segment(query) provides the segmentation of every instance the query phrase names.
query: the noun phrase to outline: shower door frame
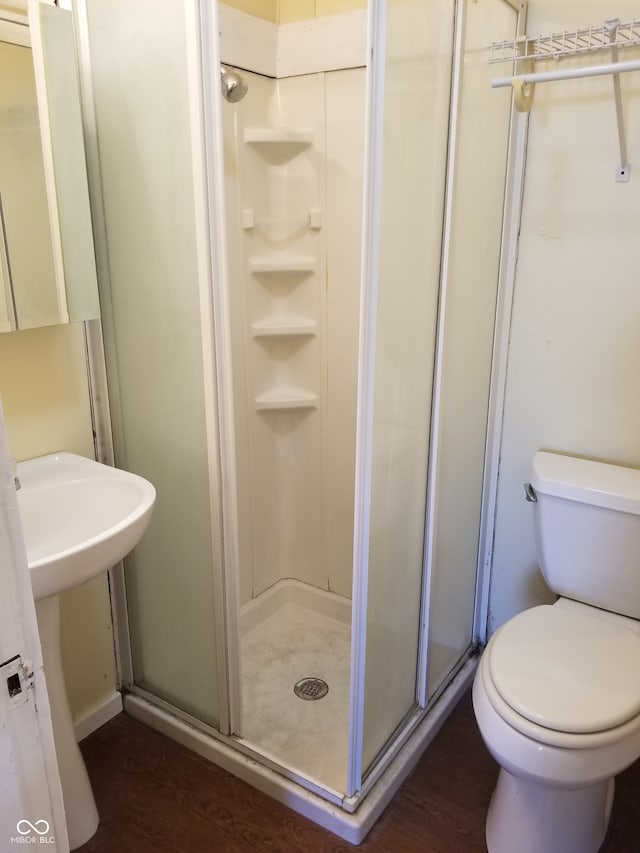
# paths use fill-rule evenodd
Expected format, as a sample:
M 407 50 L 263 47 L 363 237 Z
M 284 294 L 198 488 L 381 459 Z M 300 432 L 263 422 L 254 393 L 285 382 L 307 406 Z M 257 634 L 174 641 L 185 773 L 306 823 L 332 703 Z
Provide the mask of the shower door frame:
M 218 3 L 205 0 L 191 0 L 192 14 L 187 16 L 189 46 L 197 45 L 196 56 L 188 49 L 191 83 L 190 92 L 194 162 L 199 174 L 194 177 L 194 186 L 199 207 L 195 213 L 200 232 L 197 240 L 200 274 L 201 304 L 206 305 L 207 321 L 202 330 L 209 357 L 215 366 L 215 379 L 212 375 L 211 423 L 213 435 L 209 443 L 209 453 L 216 456 L 216 476 L 209 477 L 212 506 L 216 507 L 221 539 L 220 560 L 213 570 L 216 589 L 216 647 L 222 657 L 218 678 L 218 694 L 227 714 L 227 726 L 221 733 L 242 737 L 242 679 L 239 628 L 239 560 L 236 464 L 233 389 L 231 326 L 226 228 L 224 217 L 224 155 L 222 136 L 222 101 L 218 87 L 220 65 Z
M 526 166 L 529 120 L 529 112 L 518 112 L 512 100 L 507 153 L 507 158 L 494 335 L 487 423 L 487 430 L 478 558 L 478 578 L 474 624 L 476 642 L 483 645 L 494 629 L 490 611 L 490 585 L 492 568 L 500 458 L 503 428 L 502 418 L 506 390 L 507 368 L 512 306 L 514 297 L 519 238 Z M 526 37 L 529 0 L 502 0 L 516 11 L 516 38 Z
M 196 238 L 205 400 L 213 570 L 219 730 L 135 684 L 124 567 L 122 561 L 108 572 L 110 590 L 118 687 L 147 701 L 229 744 L 229 736 L 238 736 L 241 717 L 241 685 L 237 619 L 237 552 L 233 550 L 238 538 L 233 533 L 235 501 L 222 512 L 222 493 L 234 495 L 233 407 L 225 398 L 224 390 L 230 387 L 230 360 L 218 358 L 215 343 L 218 339 L 228 345 L 222 320 L 226 315 L 225 295 L 214 285 L 224 275 L 226 259 L 218 247 L 224 246 L 224 222 L 211 217 L 208 192 L 221 192 L 215 176 L 222 173 L 221 144 L 214 147 L 214 160 L 209 162 L 205 145 L 208 129 L 204 103 L 206 62 L 218 61 L 217 14 L 209 15 L 206 0 L 183 0 L 186 32 L 185 54 L 188 68 L 195 207 Z M 85 322 L 86 359 L 96 460 L 115 465 L 104 341 L 115 333 L 110 309 L 110 283 L 95 105 L 93 96 L 87 0 L 71 0 L 75 34 L 97 268 L 105 298 L 101 299 L 101 320 Z M 235 572 L 225 571 L 225 565 L 235 566 Z
M 374 373 L 378 277 L 376 239 L 380 229 L 380 186 L 382 170 L 382 139 L 384 108 L 386 1 L 369 0 L 368 15 L 364 159 L 361 281 L 357 394 L 356 443 L 351 649 L 347 774 L 346 794 L 349 799 L 361 790 L 365 692 L 367 607 L 372 474 Z
M 454 0 L 452 67 L 439 298 L 427 483 L 419 648 L 416 678 L 415 704 L 370 766 L 363 773 L 362 762 L 367 611 L 367 578 L 370 528 L 375 340 L 376 336 L 377 258 L 376 236 L 380 227 L 381 159 L 384 99 L 386 0 L 369 0 L 369 17 L 365 153 L 366 171 L 363 226 L 357 442 L 351 682 L 348 777 L 348 797 L 354 804 L 369 791 L 430 711 L 433 718 L 434 733 L 426 735 L 427 742 L 438 731 L 440 714 L 428 709 L 446 689 L 457 702 L 476 668 L 472 649 L 485 644 L 489 627 L 489 587 L 493 542 L 495 508 L 502 429 L 501 414 L 506 378 L 506 365 L 525 165 L 528 115 L 511 110 L 498 275 L 487 419 L 471 645 L 432 695 L 428 696 L 430 604 L 430 594 L 434 555 L 433 543 L 437 512 L 435 498 L 439 473 L 440 410 L 438 401 L 442 376 L 442 355 L 457 152 L 458 125 L 463 68 L 466 7 L 469 0 Z M 514 9 L 517 36 L 526 32 L 528 0 L 503 0 Z
M 452 62 L 441 262 L 435 347 L 434 376 L 431 394 L 432 413 L 430 423 L 425 515 L 419 633 L 416 666 L 415 703 L 399 721 L 396 730 L 370 765 L 363 769 L 368 572 L 371 506 L 377 297 L 378 287 L 378 239 L 381 217 L 382 167 L 386 61 L 386 0 L 369 0 L 369 13 L 365 145 L 365 180 L 364 184 L 357 437 L 356 442 L 356 489 L 354 527 L 353 596 L 350 715 L 347 797 L 354 806 L 373 786 L 426 716 L 429 704 L 444 688 L 451 686 L 450 699 L 457 701 L 466 687 L 475 666 L 466 652 L 433 698 L 427 695 L 430 618 L 430 597 L 433 555 L 431 548 L 436 512 L 434 499 L 438 475 L 438 402 L 441 380 L 441 352 L 444 324 L 443 298 L 447 283 L 447 262 L 452 213 L 452 189 L 455 171 L 455 150 L 460 82 L 462 73 L 465 0 L 453 0 Z M 444 719 L 441 714 L 436 716 L 425 738 L 427 744 L 435 734 Z
M 364 700 L 364 656 L 366 633 L 366 583 L 368 551 L 370 492 L 372 464 L 371 449 L 373 422 L 373 357 L 375 345 L 375 295 L 377 283 L 376 235 L 379 227 L 384 72 L 385 66 L 386 0 L 369 0 L 368 14 L 364 200 L 363 205 L 361 299 L 356 480 L 359 497 L 355 502 L 352 643 L 348 748 L 348 774 L 343 809 L 351 814 L 424 718 L 428 701 L 422 699 L 421 665 L 417 662 L 416 701 L 364 777 L 361 768 Z M 199 40 L 202 65 L 191 69 L 203 98 L 192 97 L 192 115 L 199 116 L 193 129 L 194 139 L 201 138 L 202 146 L 194 146 L 194 158 L 207 182 L 208 193 L 201 192 L 199 218 L 206 220 L 207 230 L 201 229 L 199 243 L 202 279 L 211 281 L 211 303 L 205 287 L 203 298 L 211 314 L 212 356 L 216 363 L 218 407 L 218 433 L 222 495 L 221 508 L 225 551 L 220 567 L 220 589 L 224 591 L 224 614 L 227 646 L 226 672 L 229 679 L 229 733 L 241 737 L 241 681 L 238 624 L 238 584 L 239 574 L 235 460 L 233 433 L 233 393 L 227 252 L 224 218 L 224 160 L 221 130 L 222 125 L 221 102 L 215 83 L 220 62 L 216 3 L 212 12 L 206 1 L 193 0 L 199 7 L 199 22 L 192 21 L 192 37 Z M 421 648 L 428 644 L 422 639 L 428 636 L 428 600 L 426 563 L 423 567 L 423 593 L 420 622 Z M 450 696 L 457 700 L 468 683 L 473 666 L 467 666 L 464 658 L 450 676 L 461 675 Z M 464 0 L 455 0 L 453 62 L 464 10 Z M 296 772 L 287 775 L 332 801 L 328 790 L 318 791 L 311 781 Z M 445 717 L 441 712 L 428 739 L 434 736 Z M 236 747 L 248 755 L 256 754 L 236 740 Z M 260 756 L 267 767 L 273 763 Z

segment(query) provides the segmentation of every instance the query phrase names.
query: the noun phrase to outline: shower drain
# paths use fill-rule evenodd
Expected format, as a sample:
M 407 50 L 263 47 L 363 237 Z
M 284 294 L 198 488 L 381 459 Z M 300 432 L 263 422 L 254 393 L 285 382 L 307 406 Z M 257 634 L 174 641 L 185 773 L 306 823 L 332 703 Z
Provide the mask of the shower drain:
M 327 695 L 329 688 L 328 684 L 320 678 L 308 677 L 300 680 L 294 686 L 294 692 L 299 698 L 310 701 L 320 699 Z

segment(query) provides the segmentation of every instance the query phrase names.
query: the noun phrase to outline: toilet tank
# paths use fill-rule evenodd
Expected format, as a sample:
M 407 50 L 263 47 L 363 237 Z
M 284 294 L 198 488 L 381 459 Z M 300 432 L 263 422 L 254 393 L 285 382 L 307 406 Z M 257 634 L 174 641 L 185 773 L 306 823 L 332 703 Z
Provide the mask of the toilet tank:
M 540 568 L 549 587 L 557 594 L 640 620 L 640 470 L 539 451 L 534 457 L 531 482 L 537 499 L 534 504 L 535 528 Z

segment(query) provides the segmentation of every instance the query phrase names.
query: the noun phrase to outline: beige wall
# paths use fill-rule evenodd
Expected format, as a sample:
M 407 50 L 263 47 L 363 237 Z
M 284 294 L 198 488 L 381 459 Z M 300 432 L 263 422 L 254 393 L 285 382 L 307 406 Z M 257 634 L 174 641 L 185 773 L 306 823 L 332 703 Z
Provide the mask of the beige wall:
M 640 336 L 637 331 L 640 308 L 638 222 L 640 218 L 640 115 L 640 75 L 630 74 L 621 76 L 630 161 L 633 165 L 630 183 L 615 183 L 614 176 L 619 157 L 611 79 L 604 77 L 538 85 L 531 117 L 519 255 L 511 330 L 490 601 L 490 627 L 495 628 L 518 611 L 548 599 L 549 594 L 538 572 L 533 535 L 531 505 L 524 501 L 522 484 L 530 478 L 530 460 L 538 448 L 570 453 L 640 467 Z M 575 0 L 534 0 L 530 4 L 529 32 L 544 33 L 601 23 L 612 14 L 610 3 Z M 624 21 L 637 15 L 637 3 L 621 2 L 614 11 Z M 606 55 L 563 61 L 563 67 L 607 61 Z M 621 53 L 621 59 L 639 58 L 637 50 Z
M 245 13 L 278 23 L 278 6 L 279 0 L 220 0 L 225 4 Z
M 363 9 L 367 7 L 367 0 L 279 0 L 278 7 L 278 24 L 291 23 L 296 21 L 307 20 L 311 18 L 337 14 L 358 9 Z
M 84 339 L 81 324 L 45 328 L 0 335 L 0 392 L 4 409 L 11 452 L 18 461 L 63 449 L 93 458 L 93 446 L 84 352 Z M 115 687 L 115 668 L 107 580 L 103 576 L 62 596 L 62 630 L 63 658 L 71 709 L 77 721 L 112 697 Z
M 288 23 L 309 19 L 315 17 L 338 14 L 349 11 L 366 8 L 368 0 L 220 0 L 225 4 L 248 14 L 278 23 Z

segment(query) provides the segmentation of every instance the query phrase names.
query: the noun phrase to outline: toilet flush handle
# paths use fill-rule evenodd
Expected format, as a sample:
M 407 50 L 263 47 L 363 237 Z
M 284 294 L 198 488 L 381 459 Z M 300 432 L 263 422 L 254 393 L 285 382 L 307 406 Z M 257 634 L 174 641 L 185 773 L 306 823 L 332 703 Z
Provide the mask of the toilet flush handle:
M 535 491 L 533 487 L 530 483 L 524 483 L 525 496 L 526 500 L 530 502 L 537 502 L 537 496 Z

